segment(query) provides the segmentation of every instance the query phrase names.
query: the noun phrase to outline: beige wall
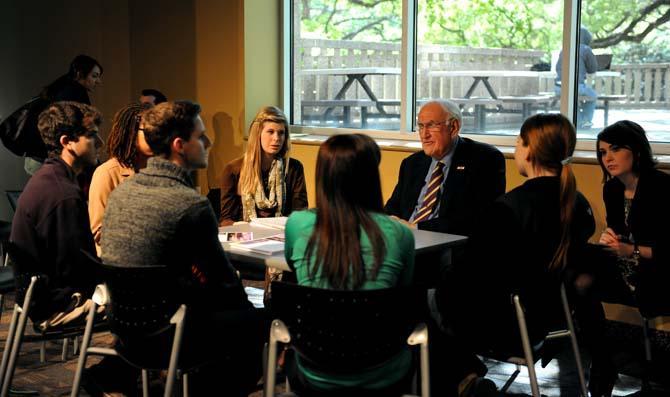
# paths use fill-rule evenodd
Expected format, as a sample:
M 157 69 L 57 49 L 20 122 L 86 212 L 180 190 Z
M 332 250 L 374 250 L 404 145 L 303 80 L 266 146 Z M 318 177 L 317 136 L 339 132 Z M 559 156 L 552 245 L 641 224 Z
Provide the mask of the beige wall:
M 604 229 L 604 219 L 605 215 L 602 197 L 601 172 L 599 166 L 590 164 L 572 164 L 577 181 L 578 188 L 590 202 L 596 219 L 596 236 Z M 382 159 L 380 167 L 380 171 L 383 197 L 385 202 L 390 197 L 397 181 L 398 174 L 401 161 L 412 153 L 402 151 L 382 150 Z M 315 204 L 315 174 L 314 176 L 318 146 L 310 144 L 294 144 L 291 156 L 300 160 L 305 168 L 309 204 L 312 208 Z M 519 175 L 513 159 L 506 159 L 507 191 L 523 183 L 524 178 Z
M 258 109 L 263 106 L 270 105 L 280 106 L 280 77 L 281 55 L 280 12 L 281 0 L 245 0 L 244 5 L 244 16 L 245 20 L 244 39 L 245 60 L 244 67 L 245 99 L 246 108 L 245 112 L 246 126 L 250 124 Z
M 0 110 L 0 117 L 6 116 L 39 92 L 43 87 L 67 71 L 70 62 L 78 53 L 86 53 L 98 59 L 105 68 L 104 83 L 91 98 L 94 104 L 101 109 L 108 119 L 113 111 L 126 101 L 129 96 L 128 69 L 128 43 L 127 2 L 73 0 L 66 3 L 48 1 L 28 0 L 24 1 L 3 1 L 1 10 L 3 22 L 0 26 Z M 27 180 L 23 167 L 23 159 L 8 152 L 3 146 L 0 151 L 0 219 L 9 220 L 12 214 L 4 194 L 4 190 L 21 190 Z M 102 129 L 104 135 L 110 125 L 107 121 Z
M 42 87 L 66 72 L 72 58 L 79 53 L 86 53 L 98 59 L 104 67 L 103 84 L 92 96 L 92 101 L 106 116 L 101 132 L 106 137 L 114 112 L 127 102 L 137 99 L 142 88 L 158 88 L 171 99 L 191 99 L 201 103 L 207 129 L 214 142 L 209 171 L 201 174 L 200 183 L 205 190 L 209 185 L 217 185 L 223 164 L 242 153 L 243 146 L 245 85 L 244 80 L 244 0 L 153 0 L 135 1 L 73 0 L 65 3 L 42 0 L 30 0 L 19 2 L 2 2 L 3 22 L 0 26 L 0 51 L 3 55 L 0 65 L 0 115 L 5 116 L 39 92 Z M 23 170 L 23 159 L 13 155 L 0 145 L 0 190 L 21 190 L 28 179 Z M 0 219 L 11 219 L 12 214 L 4 197 L 0 197 Z M 278 97 L 278 86 L 273 96 Z M 262 9 L 260 1 L 255 7 Z M 264 95 L 273 90 L 263 90 Z

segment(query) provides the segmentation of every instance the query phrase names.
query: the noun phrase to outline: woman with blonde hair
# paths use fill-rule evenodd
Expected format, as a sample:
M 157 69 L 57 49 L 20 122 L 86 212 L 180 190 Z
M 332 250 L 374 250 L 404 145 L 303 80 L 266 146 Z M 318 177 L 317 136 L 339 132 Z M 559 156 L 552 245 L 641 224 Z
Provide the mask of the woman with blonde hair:
M 273 106 L 266 106 L 259 110 L 249 128 L 247 149 L 243 156 L 227 164 L 223 171 L 223 180 L 221 186 L 221 212 L 219 221 L 222 226 L 230 225 L 238 221 L 250 221 L 255 218 L 287 216 L 293 211 L 307 208 L 307 197 L 303 167 L 299 161 L 290 157 L 290 138 L 287 118 L 281 110 Z

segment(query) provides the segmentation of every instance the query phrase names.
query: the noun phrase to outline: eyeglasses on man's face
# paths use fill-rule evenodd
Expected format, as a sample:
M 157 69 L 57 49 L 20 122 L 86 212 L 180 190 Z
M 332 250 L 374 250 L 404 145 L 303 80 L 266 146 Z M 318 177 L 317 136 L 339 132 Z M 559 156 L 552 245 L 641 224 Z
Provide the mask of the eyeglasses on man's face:
M 427 123 L 417 123 L 417 130 L 418 132 L 422 132 L 427 130 L 430 131 L 436 131 L 440 129 L 443 125 L 447 125 L 451 119 L 449 119 L 441 122 L 435 121 L 431 121 Z

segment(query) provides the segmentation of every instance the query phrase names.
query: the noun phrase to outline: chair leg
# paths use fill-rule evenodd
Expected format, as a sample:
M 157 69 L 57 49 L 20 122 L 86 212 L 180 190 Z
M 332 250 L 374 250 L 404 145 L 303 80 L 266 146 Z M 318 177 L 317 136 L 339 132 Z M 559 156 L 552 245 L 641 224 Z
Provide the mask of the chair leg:
M 189 392 L 188 384 L 189 384 L 188 380 L 189 378 L 188 373 L 183 373 L 182 378 L 182 386 L 183 390 L 182 395 L 183 397 L 187 397 L 189 396 Z
M 518 295 L 514 295 L 513 299 L 519 327 L 525 359 L 528 370 L 532 394 L 533 397 L 541 397 L 536 374 L 534 366 L 534 362 L 531 345 L 524 313 Z
M 0 324 L 1 322 L 2 315 L 4 311 L 4 295 L 2 294 L 0 294 Z
M 652 361 L 651 342 L 650 338 L 649 319 L 643 317 L 643 328 L 642 326 L 645 360 L 643 371 L 642 386 L 643 390 L 648 390 L 651 388 L 650 383 L 650 373 L 652 366 Z
M 12 382 L 18 356 L 22 342 L 22 338 L 28 318 L 25 310 L 21 310 L 12 346 L 6 371 L 3 379 L 2 390 L 0 394 L 0 397 L 7 397 L 9 394 L 9 390 Z
M 519 374 L 520 372 L 520 366 L 516 363 L 516 368 L 512 375 L 511 375 L 503 386 L 500 390 L 501 395 L 502 394 L 506 393 L 509 388 L 513 383 Z
M 82 341 L 81 352 L 79 357 L 72 388 L 71 397 L 78 397 L 83 371 L 85 367 L 87 356 L 87 351 L 91 342 L 94 319 L 97 310 L 97 306 L 94 302 L 89 311 Z
M 61 359 L 63 361 L 67 361 L 68 354 L 68 350 L 69 338 L 64 338 L 63 341 Z
M 570 338 L 580 385 L 580 390 L 583 397 L 587 397 L 588 395 L 583 366 L 575 330 L 571 311 L 568 302 L 566 290 L 564 285 L 561 285 L 561 298 L 567 325 L 569 330 Z
M 7 369 L 11 348 L 14 340 L 19 317 L 19 306 L 15 305 L 10 322 L 6 341 L 5 346 L 2 357 L 2 361 L 0 367 L 0 385 L 3 385 L 4 376 Z
M 23 303 L 23 306 L 20 307 L 15 304 L 15 310 L 21 311 L 16 328 L 15 336 L 11 346 L 11 350 L 7 365 L 6 371 L 3 378 L 2 389 L 0 393 L 0 397 L 6 397 L 8 396 L 14 373 L 18 356 L 20 349 L 24 330 L 28 320 L 28 308 L 29 308 L 34 288 L 37 281 L 37 277 L 33 276 L 26 292 Z
M 46 341 L 42 341 L 40 344 L 40 363 L 44 364 L 46 361 Z
M 148 372 L 146 369 L 142 369 L 141 371 L 142 387 L 143 397 L 149 397 Z
M 75 336 L 73 339 L 73 355 L 77 355 L 79 351 L 79 341 L 80 337 L 79 336 Z

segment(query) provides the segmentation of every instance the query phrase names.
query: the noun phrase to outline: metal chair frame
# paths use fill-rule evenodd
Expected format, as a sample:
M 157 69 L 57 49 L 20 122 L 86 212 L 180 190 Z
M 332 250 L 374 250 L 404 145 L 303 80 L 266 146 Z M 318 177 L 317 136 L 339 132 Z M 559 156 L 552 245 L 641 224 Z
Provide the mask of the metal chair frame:
M 512 374 L 500 391 L 504 394 L 514 381 L 520 372 L 520 366 L 526 366 L 528 371 L 532 395 L 534 397 L 541 397 L 539 386 L 534 365 L 536 361 L 534 354 L 536 351 L 531 344 L 526 319 L 525 312 L 519 295 L 513 294 L 512 298 L 520 333 L 521 341 L 524 357 L 510 357 L 506 361 L 516 365 L 516 369 Z M 587 397 L 588 395 L 581 356 L 574 326 L 572 314 L 567 297 L 565 286 L 561 284 L 560 290 L 562 306 L 565 318 L 567 329 L 553 331 L 548 333 L 544 339 L 543 343 L 548 340 L 569 337 L 574 355 L 580 386 L 580 392 L 583 397 Z
M 90 346 L 95 315 L 98 307 L 111 304 L 111 300 L 109 292 L 106 285 L 101 284 L 96 287 L 92 300 L 93 304 L 87 316 L 87 320 L 83 338 L 81 344 L 81 350 L 71 392 L 71 397 L 75 397 L 79 396 L 82 375 L 87 358 L 91 355 L 108 356 L 114 356 L 121 357 L 130 364 L 141 369 L 141 374 L 143 397 L 149 397 L 148 376 L 148 371 L 154 368 L 144 368 L 140 367 L 128 360 L 117 349 Z M 175 332 L 172 345 L 164 394 L 165 397 L 170 397 L 173 395 L 174 385 L 178 375 L 178 363 L 184 329 L 184 323 L 186 311 L 186 306 L 182 304 L 171 317 L 169 323 L 175 326 Z M 182 373 L 182 380 L 183 396 L 188 397 L 188 373 Z
M 15 303 L 12 317 L 10 321 L 8 333 L 0 367 L 0 383 L 1 387 L 0 396 L 5 397 L 14 392 L 10 389 L 15 371 L 19 353 L 23 342 L 42 342 L 40 350 L 40 358 L 41 362 L 45 362 L 45 345 L 46 341 L 51 340 L 64 339 L 62 358 L 64 362 L 67 358 L 67 343 L 70 338 L 76 339 L 77 336 L 82 334 L 84 330 L 82 327 L 69 327 L 50 329 L 39 334 L 34 334 L 24 335 L 27 325 L 29 317 L 29 309 L 39 276 L 33 275 L 27 288 L 22 304 Z

